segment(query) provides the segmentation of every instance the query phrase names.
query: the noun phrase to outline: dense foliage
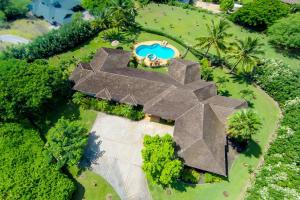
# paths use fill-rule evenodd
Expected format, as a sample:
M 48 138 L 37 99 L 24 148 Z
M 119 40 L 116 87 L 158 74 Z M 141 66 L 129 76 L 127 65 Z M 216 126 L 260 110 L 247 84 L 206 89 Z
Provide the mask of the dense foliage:
M 234 7 L 234 1 L 232 0 L 221 0 L 220 5 L 220 9 L 227 12 L 228 11 L 232 10 Z
M 231 18 L 234 22 L 252 29 L 256 30 L 261 31 L 265 30 L 268 26 L 272 25 L 276 20 L 288 15 L 288 14 L 290 10 L 288 6 L 280 1 L 281 0 L 256 0 L 254 1 L 246 4 L 241 8 L 237 11 L 231 15 Z
M 283 110 L 284 115 L 279 129 L 277 138 L 273 142 L 264 159 L 265 162 L 260 171 L 256 176 L 256 181 L 253 187 L 248 192 L 247 200 L 266 199 L 289 199 L 293 200 L 300 199 L 300 180 L 299 176 L 300 170 L 299 164 L 300 158 L 300 145 L 300 80 L 300 72 L 291 70 L 281 63 L 277 61 L 266 61 L 260 72 L 257 76 L 257 83 L 275 99 L 280 103 Z
M 184 168 L 181 175 L 181 180 L 182 180 L 187 183 L 196 184 L 199 182 L 201 176 L 199 172 L 198 173 L 195 169 L 189 168 Z
M 86 129 L 80 124 L 76 121 L 71 121 L 61 118 L 55 125 L 55 126 L 50 129 L 46 136 L 47 140 L 46 147 L 49 152 L 55 159 L 58 169 L 66 165 L 71 166 L 76 166 L 79 162 L 83 154 L 84 148 L 86 146 L 88 137 Z
M 42 58 L 46 58 L 73 48 L 86 41 L 97 33 L 101 30 L 101 25 L 97 26 L 94 26 L 94 23 L 81 20 L 73 20 L 73 22 L 65 25 L 59 29 L 53 30 L 46 34 L 37 38 L 30 43 L 25 45 L 18 46 L 8 49 L 5 53 L 7 57 L 11 57 L 21 59 L 33 60 Z
M 29 1 L 25 0 L 1 0 L 0 3 L 0 12 L 4 13 L 6 19 L 11 20 L 21 17 L 24 17 L 28 11 L 28 5 Z
M 64 175 L 56 170 L 55 166 L 49 163 L 43 153 L 43 147 L 44 145 L 37 132 L 33 130 L 24 128 L 18 124 L 8 123 L 6 124 L 1 124 L 0 129 L 0 184 L 0 199 L 4 199 L 8 200 L 19 199 L 30 200 L 35 199 L 39 200 L 50 199 L 62 200 L 69 199 L 75 189 L 75 184 Z
M 32 120 L 34 116 L 41 112 L 43 104 L 53 97 L 53 94 L 61 89 L 64 83 L 63 77 L 63 73 L 60 68 L 49 66 L 47 62 L 43 60 L 38 60 L 32 63 L 28 63 L 24 61 L 12 59 L 7 60 L 0 60 L 0 111 L 1 112 L 0 121 L 13 121 L 25 118 Z
M 271 43 L 280 48 L 289 49 L 300 49 L 300 13 L 295 13 L 297 14 L 291 14 L 289 17 L 278 20 L 276 23 L 269 28 L 268 32 L 270 40 Z
M 229 116 L 228 123 L 228 134 L 229 138 L 233 138 L 235 140 L 239 142 L 250 140 L 253 135 L 257 133 L 261 129 L 262 125 L 261 119 L 259 117 L 253 110 L 247 109 L 242 109 Z
M 95 110 L 109 114 L 120 116 L 133 120 L 139 120 L 143 119 L 145 115 L 141 107 L 138 107 L 125 104 L 119 103 L 114 102 L 101 99 L 97 99 L 92 97 L 90 97 L 78 92 L 76 92 L 73 96 L 73 102 L 78 105 L 81 106 L 86 109 L 91 109 Z
M 157 135 L 152 137 L 147 134 L 144 138 L 144 147 L 142 151 L 143 164 L 142 167 L 148 178 L 154 182 L 154 183 L 162 185 L 164 187 L 171 186 L 176 183 L 178 178 L 180 177 L 183 166 L 182 162 L 176 157 L 174 147 L 174 143 L 170 135 L 167 134 L 161 137 Z
M 287 100 L 290 100 L 300 96 L 300 71 L 295 71 L 290 68 L 282 62 L 278 61 L 270 60 L 265 60 L 259 68 L 257 69 L 255 77 L 257 84 L 278 102 L 283 105 Z

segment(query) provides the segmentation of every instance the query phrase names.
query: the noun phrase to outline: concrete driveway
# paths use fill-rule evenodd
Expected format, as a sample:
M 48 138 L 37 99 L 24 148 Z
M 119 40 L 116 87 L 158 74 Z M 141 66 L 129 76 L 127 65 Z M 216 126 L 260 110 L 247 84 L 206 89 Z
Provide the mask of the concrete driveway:
M 166 133 L 173 134 L 173 126 L 164 125 L 144 120 L 138 122 L 134 122 L 120 117 L 112 116 L 101 113 L 99 113 L 93 127 L 89 138 L 88 147 L 85 153 L 85 157 L 90 163 L 91 170 L 97 173 L 106 179 L 114 188 L 121 198 L 123 200 L 150 200 L 151 196 L 149 192 L 146 179 L 141 167 L 142 163 L 141 152 L 143 145 L 143 136 L 146 134 L 153 135 L 157 134 L 162 135 Z
M 8 35 L 0 35 L 0 41 L 11 43 L 16 44 L 22 43 L 26 44 L 30 42 L 30 40 L 26 39 L 25 38 L 13 35 L 6 34 Z

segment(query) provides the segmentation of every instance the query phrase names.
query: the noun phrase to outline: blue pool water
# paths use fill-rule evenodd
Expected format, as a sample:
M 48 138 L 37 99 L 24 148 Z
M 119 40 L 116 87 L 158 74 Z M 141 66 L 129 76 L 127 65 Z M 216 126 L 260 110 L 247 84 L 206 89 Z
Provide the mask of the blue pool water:
M 174 58 L 175 54 L 175 52 L 173 49 L 166 47 L 162 46 L 159 44 L 154 44 L 150 45 L 141 45 L 136 48 L 136 53 L 138 56 L 145 57 L 148 55 L 155 56 L 158 58 L 163 59 L 169 59 Z

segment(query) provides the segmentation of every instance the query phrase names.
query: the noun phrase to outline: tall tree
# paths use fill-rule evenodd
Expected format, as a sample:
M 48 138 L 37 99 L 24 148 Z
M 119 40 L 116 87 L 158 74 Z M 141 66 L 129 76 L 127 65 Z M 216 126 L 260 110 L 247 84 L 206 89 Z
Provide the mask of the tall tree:
M 53 97 L 54 92 L 60 90 L 63 83 L 65 83 L 63 77 L 63 73 L 60 68 L 49 66 L 47 62 L 39 60 L 30 64 L 24 61 L 12 59 L 10 60 L 4 60 L 0 61 L 0 113 L 1 111 L 0 121 L 14 121 L 26 118 L 32 121 L 35 114 L 40 113 L 42 105 L 47 101 Z
M 257 55 L 265 53 L 261 50 L 262 45 L 257 38 L 253 39 L 250 37 L 248 37 L 244 40 L 239 40 L 236 42 L 232 43 L 232 47 L 227 51 L 229 52 L 227 56 L 228 59 L 235 59 L 236 61 L 232 68 L 231 69 L 230 73 L 232 73 L 241 62 L 242 69 L 246 72 L 252 72 L 258 60 L 259 59 Z
M 221 51 L 227 50 L 226 49 L 226 38 L 230 37 L 231 36 L 227 31 L 230 26 L 228 22 L 222 19 L 221 19 L 218 24 L 214 24 L 216 23 L 212 20 L 210 25 L 208 24 L 206 24 L 207 32 L 208 32 L 208 36 L 204 36 L 197 38 L 196 39 L 197 43 L 195 46 L 195 47 L 199 47 L 202 49 L 206 49 L 206 51 L 205 55 L 207 55 L 211 47 L 214 47 L 216 51 L 219 58 L 221 57 Z
M 174 143 L 170 135 L 166 135 L 162 137 L 157 135 L 152 137 L 147 134 L 144 138 L 144 148 L 142 151 L 143 163 L 142 167 L 148 177 L 156 183 L 162 185 L 163 187 L 170 186 L 177 181 L 178 178 L 180 177 L 183 166 L 181 161 L 176 158 L 174 147 Z
M 62 118 L 56 124 L 52 129 L 50 129 L 47 135 L 47 142 L 45 146 L 52 156 L 56 159 L 58 168 L 62 167 L 66 164 L 70 166 L 77 165 L 80 160 L 83 154 L 84 148 L 87 143 L 87 139 L 88 137 L 86 129 L 82 127 L 79 123 L 75 121 L 71 122 Z
M 132 1 L 133 0 L 112 0 L 110 3 L 109 8 L 110 18 L 113 25 L 118 28 L 118 32 L 120 28 L 123 28 L 134 25 L 135 23 L 135 17 L 137 14 L 134 4 Z

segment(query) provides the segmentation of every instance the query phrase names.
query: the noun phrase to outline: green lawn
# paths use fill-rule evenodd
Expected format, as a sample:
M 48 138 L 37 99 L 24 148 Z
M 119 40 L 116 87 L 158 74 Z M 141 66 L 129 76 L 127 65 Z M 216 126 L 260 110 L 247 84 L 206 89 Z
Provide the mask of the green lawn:
M 207 33 L 205 24 L 213 20 L 220 18 L 219 16 L 199 11 L 195 11 L 187 10 L 183 9 L 183 8 L 160 4 L 151 4 L 146 6 L 138 11 L 137 22 L 143 26 L 165 32 L 176 37 L 180 38 L 188 44 L 193 46 L 195 43 L 195 38 L 206 35 Z M 263 50 L 266 54 L 261 57 L 267 58 L 280 59 L 291 66 L 293 68 L 300 68 L 300 58 L 291 57 L 285 56 L 281 53 L 277 53 L 275 49 L 267 42 L 267 36 L 263 34 L 256 33 L 252 33 L 239 26 L 236 25 L 230 22 L 231 26 L 229 32 L 233 34 L 232 39 L 243 39 L 249 36 L 254 37 L 258 37 L 264 44 Z
M 76 177 L 78 190 L 77 188 L 77 190 L 73 196 L 72 200 L 80 200 L 84 199 L 89 200 L 106 200 L 107 197 L 110 196 L 112 197 L 112 200 L 118 200 L 120 199 L 116 192 L 114 190 L 111 185 L 110 185 L 100 176 L 88 170 L 84 172 L 78 177 Z

